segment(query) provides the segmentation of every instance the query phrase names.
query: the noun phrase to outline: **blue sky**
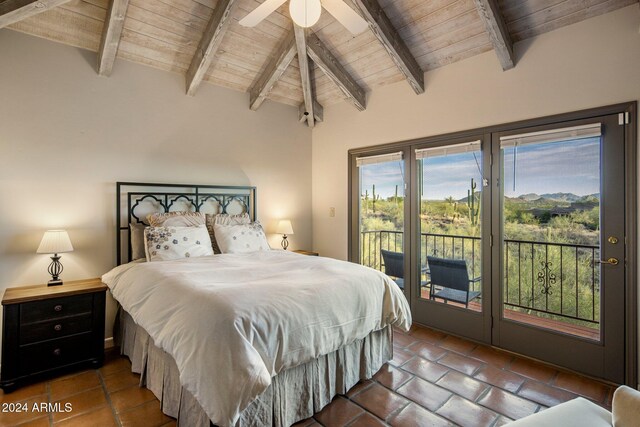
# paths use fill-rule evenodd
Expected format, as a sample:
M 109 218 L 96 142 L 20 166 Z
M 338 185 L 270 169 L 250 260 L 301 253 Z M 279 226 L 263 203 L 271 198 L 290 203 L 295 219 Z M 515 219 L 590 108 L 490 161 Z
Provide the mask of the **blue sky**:
M 571 193 L 581 196 L 600 192 L 600 138 L 588 138 L 584 139 L 558 143 L 534 144 L 518 148 L 516 159 L 516 179 L 514 192 L 514 148 L 505 149 L 504 160 L 505 196 L 513 197 L 529 193 L 535 193 L 539 194 L 560 192 Z
M 376 193 L 381 195 L 382 199 L 395 195 L 395 186 L 398 185 L 398 192 L 401 197 L 403 188 L 403 173 L 404 175 L 403 161 L 395 161 L 359 167 L 361 176 L 361 191 L 363 195 L 367 189 L 370 197 L 372 196 L 372 186 L 376 184 Z
M 514 192 L 514 148 L 504 149 L 504 166 L 505 196 L 516 197 L 523 194 L 532 193 L 540 194 L 561 192 L 585 195 L 600 192 L 600 141 L 598 137 L 564 142 L 530 145 L 517 148 L 516 167 L 516 184 Z M 450 196 L 459 199 L 467 196 L 471 178 L 478 182 L 478 191 L 481 186 L 481 175 L 472 152 L 453 155 L 436 157 L 424 159 L 424 192 L 423 199 L 433 199 L 440 200 Z M 376 184 L 376 192 L 384 198 L 393 196 L 397 184 L 401 194 L 403 179 L 402 161 L 360 167 L 362 193 L 367 189 L 371 197 L 372 185 Z M 481 167 L 482 163 L 480 151 L 475 153 Z

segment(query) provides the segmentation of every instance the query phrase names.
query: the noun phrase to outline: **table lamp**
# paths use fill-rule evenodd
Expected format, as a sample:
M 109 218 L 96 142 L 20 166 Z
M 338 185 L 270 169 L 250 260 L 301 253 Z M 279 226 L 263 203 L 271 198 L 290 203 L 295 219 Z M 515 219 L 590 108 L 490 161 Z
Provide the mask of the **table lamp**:
M 289 243 L 287 239 L 288 235 L 293 235 L 294 233 L 292 228 L 291 221 L 286 219 L 284 220 L 280 220 L 277 226 L 276 231 L 277 234 L 282 234 L 283 238 L 281 244 L 284 250 L 287 250 Z
M 73 247 L 67 232 L 64 230 L 50 230 L 46 231 L 38 248 L 36 253 L 43 254 L 53 254 L 52 261 L 47 270 L 53 279 L 48 282 L 48 286 L 62 285 L 63 281 L 58 278 L 63 271 L 63 267 L 59 260 L 61 258 L 58 254 L 73 251 Z

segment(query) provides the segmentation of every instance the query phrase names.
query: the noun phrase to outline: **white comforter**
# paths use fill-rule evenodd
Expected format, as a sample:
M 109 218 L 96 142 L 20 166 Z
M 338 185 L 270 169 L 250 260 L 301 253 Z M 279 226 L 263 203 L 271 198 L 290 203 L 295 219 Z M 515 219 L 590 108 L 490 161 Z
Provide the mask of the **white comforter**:
M 131 263 L 117 267 L 101 278 L 123 308 L 149 333 L 155 344 L 170 354 L 176 361 L 182 385 L 192 393 L 215 424 L 226 426 L 235 424 L 241 412 L 270 385 L 272 377 L 281 371 L 329 353 L 388 325 L 395 325 L 407 331 L 411 323 L 409 306 L 404 296 L 392 280 L 378 271 L 351 263 L 325 258 L 305 256 L 283 251 L 266 251 L 247 254 L 229 254 L 180 260 L 145 263 Z

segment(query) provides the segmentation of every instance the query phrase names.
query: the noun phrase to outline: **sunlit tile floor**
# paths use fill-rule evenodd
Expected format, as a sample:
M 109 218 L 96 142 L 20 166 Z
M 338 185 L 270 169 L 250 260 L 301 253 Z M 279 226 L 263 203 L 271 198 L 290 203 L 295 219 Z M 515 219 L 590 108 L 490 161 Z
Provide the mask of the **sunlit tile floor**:
M 408 335 L 397 331 L 394 335 L 394 358 L 377 373 L 373 379 L 359 383 L 345 396 L 340 396 L 312 418 L 299 422 L 296 426 L 435 426 L 459 425 L 466 426 L 499 426 L 580 395 L 610 409 L 613 387 L 573 373 L 567 372 L 426 328 L 414 326 Z M 162 414 L 159 402 L 149 390 L 138 387 L 139 375 L 130 373 L 130 361 L 111 349 L 107 354 L 105 365 L 100 369 L 81 372 L 20 388 L 10 394 L 0 394 L 0 403 L 18 403 L 31 409 L 34 402 L 71 403 L 71 412 L 41 413 L 30 410 L 22 412 L 0 412 L 0 426 L 142 426 L 147 427 L 176 425 L 174 420 Z

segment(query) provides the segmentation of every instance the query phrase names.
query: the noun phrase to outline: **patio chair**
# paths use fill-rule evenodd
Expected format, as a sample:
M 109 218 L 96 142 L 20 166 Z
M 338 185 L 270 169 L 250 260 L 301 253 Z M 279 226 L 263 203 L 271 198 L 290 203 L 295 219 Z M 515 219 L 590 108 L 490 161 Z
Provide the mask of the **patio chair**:
M 397 285 L 404 291 L 404 254 L 400 252 L 395 252 L 381 249 L 382 260 L 383 260 L 385 274 L 393 278 Z M 428 274 L 426 267 L 423 267 L 421 271 L 424 274 Z M 425 285 L 428 282 L 422 282 L 421 286 Z
M 440 298 L 446 302 L 452 301 L 464 304 L 468 307 L 469 302 L 478 297 L 482 292 L 470 290 L 470 283 L 474 283 L 480 281 L 480 277 L 469 280 L 466 260 L 437 258 L 438 257 L 427 256 L 428 266 L 429 266 L 431 287 L 430 299 Z M 436 287 L 441 288 L 436 291 Z
M 400 289 L 404 290 L 404 257 L 403 253 L 390 251 L 381 249 L 381 253 L 384 265 L 384 270 L 385 274 L 393 278 L 393 279 Z

